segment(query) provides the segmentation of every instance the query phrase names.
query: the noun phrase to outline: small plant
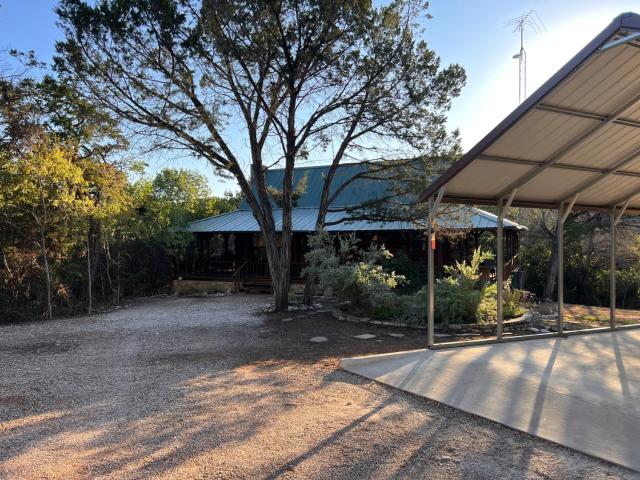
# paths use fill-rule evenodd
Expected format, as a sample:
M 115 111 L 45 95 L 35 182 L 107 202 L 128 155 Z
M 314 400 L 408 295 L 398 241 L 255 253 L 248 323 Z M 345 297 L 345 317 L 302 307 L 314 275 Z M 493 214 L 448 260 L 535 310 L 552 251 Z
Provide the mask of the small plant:
M 478 306 L 476 317 L 479 323 L 495 322 L 497 318 L 497 284 L 492 284 L 487 286 L 484 290 L 482 299 Z M 527 292 L 510 288 L 512 287 L 508 283 L 503 293 L 503 314 L 504 318 L 514 318 L 523 315 L 526 311 L 522 304 L 526 303 L 524 298 Z
M 486 260 L 492 259 L 493 255 L 489 252 L 480 250 L 482 248 L 476 248 L 473 253 L 472 258 L 470 263 L 467 263 L 465 259 L 461 262 L 456 261 L 453 266 L 445 266 L 444 269 L 446 275 L 457 279 L 463 288 L 472 289 L 477 287 L 480 279 L 479 266 Z

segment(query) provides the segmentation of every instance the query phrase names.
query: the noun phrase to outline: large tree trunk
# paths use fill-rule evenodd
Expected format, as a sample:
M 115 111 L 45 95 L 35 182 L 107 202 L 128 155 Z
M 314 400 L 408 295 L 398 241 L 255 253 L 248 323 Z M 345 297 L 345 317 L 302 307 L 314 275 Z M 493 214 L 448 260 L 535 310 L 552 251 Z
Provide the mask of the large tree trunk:
M 274 296 L 274 306 L 276 311 L 286 311 L 288 308 L 288 280 L 283 273 L 285 272 L 284 265 L 284 248 L 279 248 L 277 244 L 276 233 L 274 229 L 263 233 L 265 240 L 265 244 L 271 279 Z
M 42 257 L 45 270 L 46 284 L 46 303 L 49 320 L 53 319 L 52 312 L 51 284 L 52 283 L 50 269 L 47 255 L 46 250 L 46 242 L 44 230 L 41 226 L 40 228 L 40 244 Z
M 551 299 L 553 295 L 556 283 L 558 267 L 558 251 L 557 235 L 553 235 L 552 250 L 551 255 L 547 269 L 546 274 L 546 278 L 543 291 L 543 299 Z

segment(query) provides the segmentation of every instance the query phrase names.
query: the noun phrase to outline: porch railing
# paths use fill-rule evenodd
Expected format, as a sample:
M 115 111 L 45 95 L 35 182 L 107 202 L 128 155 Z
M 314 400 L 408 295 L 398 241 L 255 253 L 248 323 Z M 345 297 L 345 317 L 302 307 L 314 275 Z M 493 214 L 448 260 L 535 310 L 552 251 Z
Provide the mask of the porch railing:
M 232 278 L 234 275 L 240 263 L 234 260 L 223 260 L 199 259 L 192 262 L 186 262 L 181 265 L 177 273 L 179 277 L 188 278 Z
M 234 278 L 241 282 L 242 281 L 251 279 L 254 280 L 266 280 L 271 278 L 269 266 L 267 262 L 252 262 L 249 261 L 241 263 L 234 275 Z M 291 262 L 291 280 L 302 280 L 302 272 L 305 267 L 304 263 Z
M 191 262 L 186 262 L 180 265 L 175 276 L 185 279 L 203 280 L 207 279 L 230 280 L 234 282 L 238 288 L 241 283 L 251 280 L 267 282 L 270 278 L 270 270 L 267 262 L 244 261 L 234 260 L 222 260 L 201 259 Z M 300 262 L 291 262 L 291 280 L 295 282 L 303 280 L 302 272 L 306 265 Z

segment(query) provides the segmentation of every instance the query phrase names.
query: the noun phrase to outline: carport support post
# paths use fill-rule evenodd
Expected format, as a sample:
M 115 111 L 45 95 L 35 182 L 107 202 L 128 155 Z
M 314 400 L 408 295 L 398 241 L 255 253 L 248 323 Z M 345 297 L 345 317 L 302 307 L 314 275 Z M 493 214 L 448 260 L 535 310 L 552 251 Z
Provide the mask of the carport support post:
M 557 331 L 559 336 L 562 336 L 563 332 L 563 313 L 564 291 L 564 225 L 578 198 L 578 194 L 577 193 L 566 207 L 561 203 L 558 210 L 557 235 L 557 249 L 558 261 L 557 284 L 557 307 L 558 311 L 557 318 Z
M 497 317 L 496 334 L 498 340 L 502 340 L 503 332 L 503 287 L 504 281 L 503 277 L 504 273 L 503 242 L 503 225 L 504 209 L 503 200 L 500 198 L 498 205 L 497 238 L 497 251 L 496 270 L 497 292 L 496 303 L 497 301 Z
M 616 227 L 624 214 L 632 198 L 630 196 L 621 207 L 619 212 L 616 213 L 616 206 L 612 207 L 610 213 L 610 329 L 616 329 L 616 280 L 615 276 L 616 272 L 616 266 L 615 262 L 616 256 Z
M 558 260 L 557 283 L 557 331 L 559 336 L 561 336 L 563 332 L 563 312 L 564 290 L 564 215 L 565 209 L 563 205 L 561 204 L 558 211 L 557 236 L 557 254 Z
M 434 253 L 431 245 L 433 230 L 432 222 L 434 203 L 433 197 L 429 197 L 428 217 L 427 242 L 428 282 L 428 328 L 427 332 L 428 340 L 428 347 L 431 348 L 434 344 L 434 262 Z
M 614 206 L 610 212 L 610 328 L 615 330 L 616 324 L 616 280 L 615 276 L 616 272 L 615 256 L 616 252 L 616 226 L 617 222 L 616 217 L 616 210 Z
M 506 201 L 502 197 L 498 202 L 497 235 L 497 261 L 496 272 L 497 294 L 496 300 L 497 306 L 497 312 L 496 332 L 497 340 L 501 342 L 503 335 L 503 300 L 504 278 L 504 236 L 503 231 L 504 217 L 511 205 L 517 192 L 517 189 L 513 189 Z
M 435 199 L 432 197 L 429 198 L 428 211 L 428 227 L 427 231 L 428 235 L 427 247 L 428 275 L 428 321 L 427 330 L 428 348 L 434 347 L 434 328 L 435 320 L 434 305 L 435 301 L 434 280 L 434 260 L 435 240 L 432 241 L 434 233 L 436 213 L 442 200 L 445 190 L 446 185 L 441 187 Z

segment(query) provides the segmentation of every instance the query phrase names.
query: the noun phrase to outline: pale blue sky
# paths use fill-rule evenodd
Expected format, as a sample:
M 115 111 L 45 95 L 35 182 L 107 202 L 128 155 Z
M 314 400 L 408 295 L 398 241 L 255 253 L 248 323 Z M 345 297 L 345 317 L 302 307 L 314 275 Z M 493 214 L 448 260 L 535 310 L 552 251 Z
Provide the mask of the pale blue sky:
M 449 127 L 460 129 L 465 150 L 470 148 L 494 126 L 516 107 L 518 102 L 517 61 L 511 58 L 519 50 L 519 37 L 504 25 L 506 21 L 535 8 L 548 30 L 538 33 L 527 31 L 525 41 L 528 68 L 527 91 L 531 93 L 568 60 L 593 37 L 609 24 L 616 15 L 629 11 L 640 12 L 640 2 L 636 0 L 488 0 L 481 2 L 470 0 L 432 0 L 430 9 L 433 19 L 427 22 L 425 36 L 428 43 L 441 56 L 443 64 L 460 63 L 467 70 L 468 82 L 460 97 L 454 101 L 449 117 Z M 54 43 L 60 36 L 53 10 L 56 0 L 0 0 L 0 48 L 34 49 L 41 60 L 49 60 L 54 52 Z M 195 168 L 208 176 L 215 194 L 221 194 L 225 189 L 233 188 L 233 184 L 218 181 L 204 161 L 172 159 L 169 154 L 151 160 L 152 170 L 168 166 Z

